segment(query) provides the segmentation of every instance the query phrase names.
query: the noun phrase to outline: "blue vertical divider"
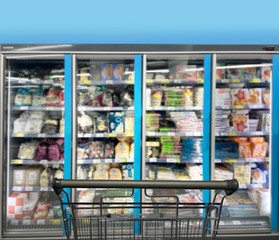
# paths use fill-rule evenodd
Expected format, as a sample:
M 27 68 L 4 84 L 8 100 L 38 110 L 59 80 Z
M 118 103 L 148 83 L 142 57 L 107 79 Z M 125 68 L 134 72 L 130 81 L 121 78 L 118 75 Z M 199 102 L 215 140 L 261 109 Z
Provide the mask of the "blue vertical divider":
M 135 125 L 134 134 L 134 180 L 141 180 L 141 131 L 142 109 L 142 95 L 141 91 L 142 79 L 142 56 L 140 55 L 135 55 L 134 60 L 134 71 L 135 75 L 134 80 L 135 78 L 134 85 L 134 127 Z M 140 189 L 135 189 L 134 192 L 134 201 L 135 203 L 140 202 L 141 198 L 141 193 Z M 139 222 L 135 222 L 135 227 L 136 233 L 140 233 L 140 227 Z M 134 214 L 140 214 L 140 209 L 134 209 Z
M 271 148 L 272 150 L 271 173 L 271 230 L 273 232 L 278 232 L 278 179 L 279 181 L 278 174 L 278 170 L 279 148 L 279 133 L 278 129 L 279 119 L 279 104 L 278 100 L 279 80 L 279 55 L 273 55 L 273 74 L 272 97 L 273 95 L 272 102 L 272 144 Z
M 64 179 L 71 179 L 71 168 L 72 164 L 71 159 L 72 161 L 71 154 L 71 146 L 72 124 L 72 56 L 67 54 L 68 55 L 65 55 L 64 65 L 65 75 L 65 83 L 64 96 L 65 100 L 64 109 L 64 114 L 65 124 L 64 128 L 65 132 L 64 139 Z M 65 190 L 69 196 L 70 200 L 71 198 L 71 193 L 70 189 L 65 189 Z M 66 202 L 66 198 L 64 195 L 63 201 Z M 65 234 L 64 227 L 63 229 L 63 233 Z
M 203 147 L 202 145 L 203 151 L 203 180 L 205 181 L 209 181 L 210 179 L 210 131 L 211 117 L 210 119 L 211 111 L 211 59 L 211 55 L 204 55 L 204 97 L 203 118 Z M 208 190 L 203 190 L 203 202 L 210 202 L 210 191 Z

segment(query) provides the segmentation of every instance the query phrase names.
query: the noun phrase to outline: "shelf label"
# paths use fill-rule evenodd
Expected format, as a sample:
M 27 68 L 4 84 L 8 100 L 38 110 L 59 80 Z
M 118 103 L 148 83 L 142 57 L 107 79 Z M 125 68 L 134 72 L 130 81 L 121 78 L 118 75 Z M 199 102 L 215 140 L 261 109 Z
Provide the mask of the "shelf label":
M 147 136 L 155 136 L 155 132 L 149 132 L 148 131 Z
M 91 80 L 81 80 L 80 83 L 82 85 L 90 85 L 91 84 Z
M 134 136 L 134 133 L 126 133 L 125 135 L 128 137 L 130 137 Z
M 44 219 L 40 219 L 36 221 L 36 224 L 40 225 L 38 224 L 42 225 L 45 225 L 45 220 Z
M 84 134 L 82 135 L 86 138 L 89 138 L 93 135 L 89 134 Z
M 175 134 L 176 133 L 171 132 L 167 133 L 167 136 L 175 136 Z
M 54 169 L 59 169 L 59 164 L 53 164 L 52 167 Z
M 235 83 L 239 83 L 240 81 L 240 79 L 231 79 L 230 82 Z
M 116 158 L 115 161 L 116 163 L 120 163 L 122 159 L 120 159 Z
M 11 220 L 10 224 L 13 225 L 18 225 L 19 223 L 19 221 L 17 220 Z
M 149 162 L 157 162 L 157 158 L 149 158 Z
M 24 133 L 16 133 L 12 136 L 17 137 L 24 137 Z
M 104 137 L 104 134 L 100 133 L 98 133 L 97 132 L 96 137 Z
M 237 109 L 244 109 L 244 105 L 235 105 L 234 108 Z
M 122 162 L 127 162 L 127 159 L 126 158 L 122 158 L 121 161 Z
M 236 136 L 237 135 L 236 132 L 228 132 L 228 136 Z
M 47 187 L 42 187 L 41 186 L 40 191 L 48 191 L 50 189 Z
M 43 165 L 48 164 L 48 161 L 46 160 L 41 160 L 40 163 L 41 164 Z
M 241 221 L 232 221 L 233 225 L 241 225 Z
M 17 186 L 13 187 L 13 191 L 20 191 L 24 188 L 20 187 L 15 187 Z
M 107 163 L 112 163 L 112 159 L 105 159 L 104 162 Z
M 182 83 L 182 80 L 180 79 L 176 79 L 175 78 L 174 83 Z
M 228 159 L 224 161 L 227 163 L 233 163 L 237 162 L 237 159 Z
M 23 220 L 22 224 L 25 225 L 30 225 L 31 224 L 31 220 L 30 220 L 24 219 L 26 220 Z
M 221 79 L 221 83 L 229 83 L 229 80 L 227 79 Z
M 110 133 L 109 132 L 108 137 L 116 137 L 118 135 L 115 133 Z
M 104 112 L 105 111 L 109 111 L 113 109 L 110 107 L 103 107 Z
M 166 158 L 166 162 L 172 163 L 176 163 L 176 161 L 177 159 L 168 158 L 167 160 Z
M 127 84 L 134 84 L 134 81 L 133 80 L 129 80 L 124 82 Z
M 61 224 L 61 219 L 50 219 L 49 222 L 50 224 L 57 225 Z
M 153 80 L 152 79 L 148 79 L 147 78 L 146 83 L 153 83 Z
M 101 159 L 94 159 L 93 162 L 96 163 L 101 163 Z
M 196 82 L 200 83 L 204 83 L 204 79 L 201 79 Z
M 106 84 L 113 84 L 113 81 L 112 80 L 108 80 L 107 79 Z
M 170 80 L 166 79 L 163 79 L 159 82 L 162 83 L 170 83 Z
M 254 79 L 249 79 L 249 82 L 252 83 L 260 83 L 262 81 L 260 79 L 256 78 Z
M 11 164 L 22 164 L 23 162 L 23 160 L 19 159 L 14 159 L 16 160 L 11 160 Z
M 25 190 L 28 191 L 33 191 L 33 187 L 26 187 Z
M 38 134 L 38 137 L 41 138 L 45 138 L 46 136 L 46 134 Z

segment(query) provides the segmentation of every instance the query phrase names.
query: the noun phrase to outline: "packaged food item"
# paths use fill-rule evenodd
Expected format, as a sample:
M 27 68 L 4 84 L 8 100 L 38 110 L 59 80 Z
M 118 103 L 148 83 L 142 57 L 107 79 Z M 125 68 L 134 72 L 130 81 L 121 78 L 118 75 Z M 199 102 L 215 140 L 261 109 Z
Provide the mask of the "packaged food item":
M 48 148 L 48 152 L 47 157 L 48 155 L 48 160 L 54 161 L 58 161 L 60 158 L 60 152 L 59 147 L 57 143 L 53 143 L 51 144 L 50 144 Z
M 92 202 L 93 204 L 93 200 L 95 195 L 95 191 L 91 191 L 88 190 L 84 191 L 80 191 L 79 194 L 78 199 L 78 203 L 85 203 Z M 79 204 L 78 207 L 79 208 L 77 212 L 78 217 L 82 217 L 91 216 L 93 215 L 93 205 L 89 205 L 87 204 L 85 205 Z
M 163 94 L 162 90 L 158 89 L 151 89 L 151 105 L 152 107 L 161 106 L 162 98 Z
M 108 180 L 109 178 L 109 173 L 107 169 L 96 169 L 94 173 L 94 180 Z
M 130 89 L 125 88 L 127 89 L 123 89 L 125 90 L 121 92 L 120 97 L 120 106 L 133 106 L 134 104 L 134 98 L 133 93 L 128 90 Z
M 64 132 L 64 128 L 65 122 L 64 117 L 62 117 L 59 124 L 59 133 L 63 134 Z
M 97 133 L 101 133 L 108 132 L 108 124 L 109 126 L 108 122 L 107 115 L 99 113 L 95 113 L 94 116 L 95 132 Z
M 48 187 L 50 185 L 51 177 L 51 171 L 47 168 L 49 167 L 45 167 L 45 168 L 40 175 L 40 187 Z
M 32 103 L 32 97 L 29 89 L 27 88 L 21 88 L 17 90 L 17 93 L 14 100 L 14 105 L 17 106 L 30 106 Z
M 262 89 L 260 88 L 253 88 L 248 90 L 249 98 L 249 105 L 255 105 L 262 104 Z
M 89 143 L 90 153 L 90 159 L 100 158 L 104 158 L 104 150 L 105 146 L 103 141 L 92 141 Z
M 26 180 L 26 173 L 27 167 L 25 166 L 21 166 L 23 167 L 19 167 L 13 170 L 13 186 L 25 186 Z
M 47 91 L 46 96 L 46 106 L 51 106 L 56 107 L 60 106 L 61 102 L 60 97 L 60 88 L 56 88 L 55 87 L 51 88 Z
M 145 180 L 155 180 L 156 176 L 156 165 L 150 165 L 146 164 L 145 167 Z
M 176 65 L 176 79 L 183 79 L 196 80 L 197 78 L 197 66 L 195 65 Z
M 38 161 L 42 160 L 47 159 L 47 153 L 48 145 L 45 143 L 40 143 L 40 145 L 39 145 L 36 153 L 35 160 Z
M 134 132 L 134 117 L 125 117 L 125 133 L 128 134 L 133 134 Z
M 126 142 L 125 141 L 125 137 L 123 140 L 123 138 L 121 139 L 119 138 L 121 141 L 116 145 L 115 150 L 115 158 L 118 159 L 128 159 L 129 157 L 130 147 L 128 143 Z
M 133 180 L 133 164 L 122 164 L 122 168 L 123 180 Z
M 54 177 L 54 178 L 61 179 L 65 178 L 64 177 L 64 174 L 62 170 L 59 169 L 55 172 Z
M 42 133 L 51 134 L 56 134 L 58 131 L 58 122 L 57 120 L 47 119 L 44 123 L 42 130 Z
M 89 84 L 89 77 L 88 79 L 89 74 L 88 72 L 89 68 L 88 67 L 84 67 L 80 69 L 80 83 L 81 85 L 85 85 Z
M 263 99 L 263 103 L 266 105 L 270 105 L 270 90 L 268 89 L 264 89 L 262 93 Z
M 31 198 L 26 201 L 25 202 L 23 206 L 23 219 L 26 220 L 30 220 L 34 217 L 33 216 L 35 209 L 38 199 L 34 198 L 30 199 L 32 198 L 30 197 Z
M 65 97 L 64 90 L 62 90 L 59 94 L 60 102 L 60 106 L 63 107 L 65 102 Z
M 184 100 L 185 98 L 184 104 L 185 106 L 189 106 L 189 107 L 193 106 L 194 102 L 193 95 L 193 88 L 191 87 L 187 87 L 184 92 Z
M 113 80 L 116 81 L 121 81 L 123 80 L 124 70 L 124 64 L 113 64 Z
M 216 79 L 218 80 L 225 79 L 225 69 L 218 69 L 217 67 L 216 72 Z
M 251 158 L 252 156 L 252 143 L 250 142 L 239 142 L 239 152 L 240 158 Z
M 109 115 L 109 128 L 111 133 L 124 133 L 124 113 L 122 112 L 110 112 Z
M 13 124 L 14 126 L 13 134 L 16 135 L 14 134 L 19 134 L 19 133 L 21 134 L 25 132 L 26 125 L 28 120 L 29 119 L 25 118 L 19 117 L 21 118 L 16 119 Z
M 204 80 L 204 74 L 203 65 L 198 65 L 197 68 L 198 68 L 197 71 L 197 80 Z
M 32 106 L 44 106 L 46 102 L 45 92 L 43 87 L 39 87 L 39 88 L 34 89 L 32 93 Z
M 105 92 L 102 96 L 102 105 L 104 106 L 113 107 L 113 103 L 112 96 L 111 92 Z
M 158 166 L 157 169 L 157 178 L 155 179 L 160 180 L 171 180 L 175 179 L 175 176 L 172 170 L 172 167 L 170 166 Z
M 146 158 L 159 158 L 160 156 L 160 142 L 158 141 L 146 141 Z
M 229 79 L 241 79 L 243 74 L 243 70 L 240 68 L 238 69 L 234 68 L 230 68 L 232 69 L 227 69 L 227 75 Z
M 215 100 L 216 106 L 224 107 L 227 106 L 231 106 L 231 94 L 230 96 L 231 89 L 227 88 L 217 88 L 216 91 Z
M 52 205 L 48 200 L 47 196 L 43 196 L 43 197 L 41 196 L 39 201 L 38 201 L 34 215 L 34 218 L 35 220 L 40 219 L 46 219 L 48 214 L 49 209 Z
M 253 164 L 251 171 L 251 180 L 253 184 L 263 184 L 268 182 L 267 180 L 268 170 L 261 164 L 255 164 L 257 163 Z
M 50 207 L 47 218 L 50 219 L 61 219 L 62 217 L 62 211 L 61 206 L 59 202 L 54 203 L 51 207 Z
M 120 169 L 118 168 L 110 168 L 109 171 L 109 179 L 112 180 L 122 180 L 122 174 Z
M 244 68 L 243 71 L 244 75 L 244 79 L 254 79 L 259 77 L 260 76 L 256 73 L 258 73 L 257 68 L 253 67 L 249 67 L 251 68 Z
M 114 143 L 110 142 L 108 142 L 105 144 L 104 157 L 105 158 L 114 158 Z
M 248 142 L 248 138 L 246 137 L 235 137 L 234 136 L 233 141 L 238 143 L 243 142 Z
M 42 119 L 30 118 L 29 120 L 28 118 L 25 128 L 24 133 L 27 134 L 37 134 L 41 133 L 42 127 L 43 127 L 43 123 L 44 123 Z
M 262 79 L 266 80 L 264 81 L 269 81 L 271 78 L 271 67 L 262 67 Z
M 31 167 L 26 170 L 26 179 L 25 186 L 39 186 L 39 180 L 41 169 L 37 167 Z
M 216 142 L 215 145 L 215 158 L 218 159 L 230 158 L 231 159 L 237 159 L 239 156 L 239 150 L 238 143 L 228 142 Z
M 266 155 L 268 148 L 268 143 L 266 142 L 255 142 L 257 143 L 252 143 L 252 157 L 255 158 L 265 158 L 266 156 Z
M 231 94 L 232 104 L 233 106 L 240 105 L 248 105 L 249 101 L 247 100 L 249 99 L 248 94 L 248 89 L 231 89 Z
M 251 143 L 264 142 L 265 141 L 264 137 L 250 137 L 249 140 Z
M 262 116 L 262 131 L 269 132 L 270 132 L 271 120 L 270 114 L 268 113 L 263 113 Z
M 105 80 L 104 81 L 108 80 L 112 80 L 112 75 L 113 69 L 112 64 L 102 64 L 101 69 L 101 80 Z
M 94 123 L 91 117 L 87 115 L 83 112 L 80 112 L 78 118 L 78 129 L 80 133 L 93 133 L 94 131 Z
M 146 88 L 146 106 L 149 107 L 151 106 L 151 89 L 150 88 Z
M 251 176 L 251 169 L 250 165 L 241 165 L 235 164 L 234 167 L 234 177 L 239 183 L 240 184 L 250 184 Z
M 34 159 L 38 145 L 38 142 L 36 141 L 32 141 L 30 142 L 26 142 L 21 144 L 19 149 L 18 156 L 19 159 Z
M 27 201 L 28 201 L 29 195 L 28 193 L 21 192 L 15 193 L 14 191 L 8 198 L 8 206 L 7 213 L 8 211 L 7 218 L 10 220 L 22 220 L 23 218 L 23 208 Z
M 129 157 L 130 159 L 134 159 L 134 143 L 131 143 L 130 148 Z
M 88 173 L 88 180 L 93 180 L 94 178 L 94 165 L 91 165 Z
M 238 132 L 248 132 L 249 130 L 249 119 L 248 115 L 235 115 L 231 118 L 233 118 L 233 125 L 234 129 Z

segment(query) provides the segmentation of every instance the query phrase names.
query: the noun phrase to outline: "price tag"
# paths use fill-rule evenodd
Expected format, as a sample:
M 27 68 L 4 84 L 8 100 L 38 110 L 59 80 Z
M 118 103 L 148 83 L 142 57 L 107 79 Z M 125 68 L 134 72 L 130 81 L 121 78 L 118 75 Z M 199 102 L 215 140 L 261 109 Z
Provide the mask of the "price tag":
M 93 162 L 96 163 L 101 163 L 101 160 L 99 159 L 94 159 Z
M 24 137 L 24 133 L 16 133 L 12 136 L 17 137 Z
M 31 223 L 31 221 L 26 219 L 24 220 L 23 220 L 22 224 L 25 225 L 30 225 Z
M 113 84 L 113 81 L 111 80 L 107 80 L 106 83 L 109 84 Z
M 46 136 L 46 134 L 38 134 L 38 136 L 37 134 L 38 138 L 45 138 Z
M 219 225 L 223 225 L 221 226 L 225 225 L 225 222 L 223 221 L 221 221 L 220 220 Z
M 49 222 L 50 224 L 57 225 L 61 224 L 61 220 L 59 219 L 50 219 Z
M 112 163 L 112 159 L 105 159 L 104 162 L 107 163 Z
M 33 191 L 33 187 L 25 187 L 25 190 L 28 191 Z
M 135 135 L 132 133 L 126 133 L 125 135 L 131 137 Z
M 228 163 L 233 163 L 237 162 L 237 159 L 228 159 L 224 161 Z
M 26 83 L 26 80 L 20 79 L 19 78 L 18 83 L 22 84 Z
M 22 164 L 23 162 L 23 160 L 19 159 L 14 159 L 16 160 L 11 160 L 11 164 Z
M 129 80 L 124 83 L 128 84 L 134 84 L 134 81 L 133 80 Z
M 98 133 L 94 136 L 99 137 L 104 137 L 104 134 L 102 133 Z
M 232 221 L 233 225 L 241 225 L 241 221 Z
M 163 83 L 170 83 L 170 80 L 166 79 L 164 79 L 159 82 Z
M 113 109 L 110 107 L 103 107 L 104 111 L 109 111 Z
M 269 161 L 269 157 L 268 157 L 264 159 L 267 161 Z
M 13 191 L 20 191 L 24 188 L 21 187 L 13 187 Z
M 242 105 L 237 105 L 233 107 L 236 109 L 244 109 L 244 106 Z
M 262 81 L 260 79 L 256 78 L 254 79 L 249 79 L 249 82 L 252 83 L 260 83 Z
M 246 185 L 244 184 L 239 184 L 239 188 L 242 189 L 246 188 Z
M 91 80 L 81 80 L 80 83 L 82 85 L 90 85 L 91 84 Z
M 157 162 L 157 158 L 149 158 L 149 162 Z
M 45 165 L 49 163 L 48 160 L 42 160 L 41 159 L 40 164 Z
M 93 135 L 87 133 L 87 134 L 82 135 L 86 138 L 89 138 Z
M 128 161 L 126 160 L 128 159 L 125 158 L 121 159 L 122 164 L 123 163 Z
M 38 224 L 43 225 L 45 224 L 45 220 L 44 219 L 40 219 L 36 221 L 36 224 L 40 225 Z
M 153 80 L 152 79 L 148 79 L 147 78 L 146 83 L 153 83 Z
M 149 132 L 148 131 L 147 136 L 155 136 L 155 132 Z
M 167 133 L 167 136 L 175 136 L 175 134 L 176 133 L 171 132 Z
M 186 132 L 185 135 L 186 136 L 191 136 L 190 132 Z
M 202 79 L 200 80 L 196 81 L 199 83 L 204 83 L 204 79 Z
M 229 80 L 227 79 L 221 79 L 221 83 L 229 83 Z
M 129 158 L 128 157 L 127 162 L 133 162 L 133 158 Z
M 168 158 L 170 159 L 165 159 L 168 161 L 166 162 L 172 163 L 176 163 L 176 159 Z
M 50 189 L 47 187 L 42 187 L 41 186 L 40 191 L 48 191 Z
M 230 82 L 235 83 L 239 83 L 240 81 L 240 79 L 231 79 Z
M 172 81 L 175 83 L 182 83 L 182 80 L 180 79 L 176 79 Z
M 110 133 L 109 132 L 108 137 L 116 137 L 118 135 L 115 133 Z
M 44 83 L 46 84 L 50 84 L 54 82 L 51 80 L 45 80 Z
M 17 220 L 11 220 L 10 224 L 11 223 L 13 225 L 18 225 L 19 223 L 19 221 Z
M 236 132 L 228 132 L 228 136 L 236 136 L 237 135 Z
M 115 161 L 116 163 L 120 163 L 121 161 L 121 159 L 117 159 L 119 158 L 115 159 Z

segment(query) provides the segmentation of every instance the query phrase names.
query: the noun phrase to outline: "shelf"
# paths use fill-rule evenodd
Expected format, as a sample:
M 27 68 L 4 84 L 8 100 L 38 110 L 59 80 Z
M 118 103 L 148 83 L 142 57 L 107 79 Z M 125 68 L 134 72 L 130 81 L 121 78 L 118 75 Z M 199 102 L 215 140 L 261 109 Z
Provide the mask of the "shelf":
M 11 78 L 7 77 L 6 76 L 6 80 L 11 82 L 13 84 L 27 84 L 44 85 L 49 85 L 58 86 L 62 88 L 64 88 L 64 84 L 63 84 L 59 81 L 54 80 L 50 80 L 34 79 L 23 78 L 9 77 Z
M 266 158 L 246 158 L 230 159 L 215 159 L 215 163 L 246 163 L 251 162 L 249 163 L 254 163 L 269 162 L 269 158 L 268 157 Z
M 29 160 L 25 159 L 27 160 L 17 159 L 12 159 L 11 162 L 11 164 L 16 165 L 16 164 L 29 165 L 33 165 L 38 164 L 43 165 L 47 164 L 49 165 L 64 164 L 64 161 L 58 160 L 60 161 L 56 161 L 42 160 L 38 161 L 34 160 Z
M 24 220 L 10 220 L 9 224 L 12 225 L 62 225 L 62 219 L 36 219 L 38 220 L 30 219 L 26 219 Z
M 157 137 L 166 136 L 183 137 L 184 136 L 188 137 L 189 135 L 189 137 L 198 136 L 203 136 L 203 133 L 201 132 L 146 132 L 146 136 L 153 136 Z
M 253 132 L 241 132 L 243 133 L 239 132 L 215 132 L 215 136 L 268 136 L 269 134 L 269 132 L 257 131 Z
M 15 133 L 17 134 L 13 134 L 12 137 L 21 138 L 64 138 L 64 134 L 47 134 L 43 133 L 35 134 L 29 134 L 19 133 Z
M 90 134 L 78 134 L 78 138 L 96 138 L 113 137 L 132 137 L 135 135 L 132 133 L 100 133 L 92 134 L 88 133 Z
M 149 111 L 177 111 L 181 110 L 188 111 L 192 111 L 203 110 L 203 107 L 198 106 L 188 107 L 179 107 L 163 106 L 160 106 L 156 107 L 146 107 L 146 110 Z
M 269 186 L 269 185 L 265 183 L 266 184 L 239 184 L 239 189 L 253 189 L 268 188 Z
M 246 106 L 242 105 L 230 106 L 216 106 L 216 110 L 235 110 L 250 109 L 270 109 L 270 106 L 268 105 L 262 104 L 258 104 L 260 105 L 250 105 Z
M 112 190 L 118 191 L 119 190 L 123 190 L 123 188 L 119 189 L 121 188 L 76 188 L 78 192 L 79 191 L 84 191 L 91 190 L 93 191 L 97 190 L 101 191 Z M 127 187 L 127 189 L 132 189 L 128 187 Z M 119 180 L 122 181 L 126 181 L 124 180 Z M 110 180 L 113 181 L 115 180 Z
M 37 106 L 14 106 L 13 105 L 12 110 L 17 111 L 17 110 L 21 111 L 25 110 L 32 111 L 64 111 L 64 107 L 52 107 L 44 106 L 46 107 L 42 106 L 43 107 Z
M 189 85 L 202 84 L 204 83 L 204 80 L 202 79 L 198 80 L 184 79 L 175 79 L 171 80 L 167 79 L 154 80 L 152 79 L 147 79 L 146 82 L 146 84 L 185 84 Z
M 81 84 L 79 80 L 79 84 L 78 89 L 88 88 L 91 85 L 121 85 L 132 85 L 134 84 L 134 80 L 115 81 L 111 80 L 102 81 L 98 80 L 88 80 L 82 84 Z
M 54 190 L 50 187 L 34 187 L 30 186 L 32 187 L 26 186 L 13 186 L 12 189 L 12 191 L 52 191 Z
M 194 158 L 190 160 L 183 160 L 179 158 L 169 158 L 165 159 L 159 158 L 146 158 L 146 162 L 151 163 L 202 163 L 203 161 L 203 159 L 201 158 Z
M 77 164 L 89 164 L 106 163 L 133 163 L 134 161 L 135 160 L 131 158 L 125 159 L 126 158 L 120 159 L 108 158 L 106 159 L 79 159 L 77 160 Z
M 270 78 L 269 80 L 259 79 L 220 79 L 216 80 L 217 85 L 218 84 L 229 83 L 270 83 Z
M 80 106 L 82 107 L 78 107 L 78 111 L 133 111 L 134 109 L 134 107 L 94 107 Z

